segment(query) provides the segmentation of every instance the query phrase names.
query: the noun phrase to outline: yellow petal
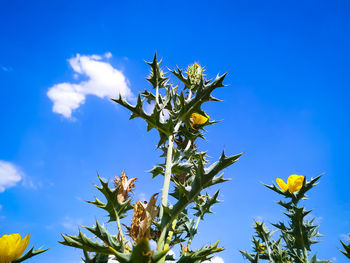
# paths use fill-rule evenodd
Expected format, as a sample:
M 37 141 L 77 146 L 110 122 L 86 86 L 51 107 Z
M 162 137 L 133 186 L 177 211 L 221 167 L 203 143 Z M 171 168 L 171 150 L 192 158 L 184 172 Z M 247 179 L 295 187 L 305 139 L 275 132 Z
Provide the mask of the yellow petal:
M 192 113 L 191 116 L 191 124 L 194 125 L 201 125 L 207 122 L 209 118 L 209 116 L 205 114 L 207 116 L 204 116 L 200 114 L 196 113 Z
M 294 184 L 294 182 L 298 177 L 298 175 L 294 174 L 293 174 L 289 176 L 287 182 L 288 185 L 290 185 Z
M 15 258 L 16 259 L 20 257 L 23 253 L 27 247 L 29 243 L 29 241 L 30 235 L 27 235 L 24 239 L 20 241 L 20 242 L 17 246 L 17 248 L 14 254 Z
M 293 193 L 300 190 L 302 188 L 304 180 L 304 176 L 300 175 L 292 174 L 294 175 L 289 176 L 288 181 L 288 188 L 290 193 Z
M 277 177 L 276 182 L 281 189 L 283 191 L 284 191 L 288 190 L 288 186 L 282 179 L 278 178 Z
M 8 241 L 9 235 L 6 235 L 6 234 L 0 237 L 0 263 L 5 263 L 9 262 L 8 257 L 9 256 L 7 256 L 10 249 L 10 245 Z
M 7 246 L 8 242 L 7 243 L 8 235 L 4 234 L 4 235 L 0 237 L 0 255 L 2 255 L 5 253 L 3 252 L 7 250 Z
M 0 263 L 7 263 L 12 261 L 16 259 L 17 258 L 16 254 L 18 245 L 19 245 L 21 241 L 21 237 L 20 234 L 15 234 L 7 235 L 3 235 L 0 239 Z

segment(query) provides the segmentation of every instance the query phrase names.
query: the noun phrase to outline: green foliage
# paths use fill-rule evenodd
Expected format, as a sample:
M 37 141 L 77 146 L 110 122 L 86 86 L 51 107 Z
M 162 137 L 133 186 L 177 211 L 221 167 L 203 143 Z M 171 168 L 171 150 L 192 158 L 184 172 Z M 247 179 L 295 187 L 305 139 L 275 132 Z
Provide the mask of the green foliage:
M 40 254 L 48 250 L 49 249 L 36 249 L 35 251 L 33 246 L 30 250 L 29 250 L 23 255 L 19 258 L 11 262 L 13 263 L 17 263 L 22 262 L 32 257 Z
M 265 186 L 290 200 L 286 202 L 282 201 L 277 202 L 287 211 L 284 213 L 288 218 L 288 223 L 280 222 L 276 224 L 272 224 L 280 234 L 279 240 L 274 240 L 273 236 L 276 231 L 269 231 L 263 223 L 259 222 L 255 222 L 255 235 L 252 240 L 254 252 L 250 253 L 246 251 L 240 251 L 245 258 L 252 262 L 259 262 L 259 259 L 271 262 L 289 262 L 302 263 L 315 262 L 313 263 L 330 262 L 316 259 L 316 254 L 309 260 L 309 256 L 311 253 L 311 245 L 319 242 L 317 238 L 321 236 L 319 232 L 318 233 L 319 226 L 314 224 L 314 219 L 309 220 L 305 218 L 312 210 L 305 210 L 304 206 L 300 207 L 298 205 L 299 201 L 306 199 L 306 193 L 315 186 L 317 185 L 317 182 L 321 176 L 315 178 L 308 181 L 304 177 L 303 184 L 300 190 L 295 192 L 283 191 L 276 185 L 265 185 Z
M 183 252 L 180 257 L 180 259 L 176 262 L 179 263 L 198 263 L 206 261 L 211 259 L 213 254 L 218 252 L 223 251 L 223 248 L 218 247 L 218 240 L 215 244 L 208 246 L 202 247 L 202 248 L 198 250 L 192 251 Z
M 82 251 L 84 252 L 85 259 L 84 257 L 83 260 L 86 263 L 107 263 L 109 259 L 109 256 L 107 255 L 101 254 L 97 254 L 92 257 L 90 257 L 90 256 L 86 251 Z
M 141 118 L 147 123 L 147 131 L 154 129 L 159 133 L 158 147 L 165 162 L 155 166 L 149 171 L 153 178 L 160 175 L 164 177 L 164 183 L 159 206 L 155 204 L 156 198 L 154 194 L 147 206 L 141 202 L 133 202 L 132 198 L 122 201 L 118 198 L 132 189 L 127 187 L 127 180 L 118 179 L 115 188 L 111 188 L 108 183 L 99 178 L 101 186 L 96 186 L 107 201 L 102 201 L 97 198 L 89 202 L 108 213 L 109 219 L 107 223 L 111 224 L 116 223 L 118 227 L 118 233 L 110 233 L 105 226 L 98 223 L 92 227 L 83 227 L 98 240 L 92 240 L 80 231 L 77 236 L 63 235 L 62 244 L 83 250 L 86 262 L 106 262 L 109 256 L 116 258 L 120 263 L 129 262 L 162 263 L 166 260 L 184 263 L 198 263 L 210 259 L 214 253 L 221 252 L 223 248 L 218 247 L 218 242 L 201 248 L 197 250 L 191 250 L 190 246 L 197 233 L 198 224 L 206 214 L 212 213 L 212 208 L 218 201 L 219 190 L 212 195 L 208 189 L 213 186 L 225 182 L 222 171 L 237 161 L 242 154 L 228 156 L 223 152 L 219 160 L 210 165 L 206 153 L 198 150 L 196 143 L 197 138 L 204 139 L 204 127 L 217 123 L 208 117 L 202 108 L 205 103 L 212 101 L 220 101 L 211 94 L 214 90 L 225 86 L 223 82 L 226 74 L 217 77 L 213 80 L 204 80 L 203 69 L 196 63 L 185 72 L 178 68 L 170 73 L 180 82 L 180 86 L 173 85 L 161 68 L 161 63 L 155 54 L 153 62 L 147 62 L 151 69 L 151 73 L 147 79 L 155 91 L 147 90 L 139 94 L 136 105 L 132 105 L 121 96 L 112 100 L 132 112 L 130 118 Z M 182 246 L 182 253 L 178 259 L 167 255 L 170 247 L 187 242 L 186 247 Z M 134 215 L 130 226 L 122 223 L 128 211 L 134 207 Z M 154 105 L 153 111 L 149 115 L 144 109 L 145 103 Z M 157 244 L 157 249 L 153 251 L 149 246 L 149 239 L 153 239 Z M 127 240 L 123 233 L 123 224 L 132 239 Z M 198 116 L 204 120 L 199 122 L 194 120 L 192 116 Z M 172 198 L 171 205 L 167 198 Z
M 118 218 L 121 219 L 125 217 L 127 212 L 128 211 L 132 209 L 131 203 L 131 199 L 130 199 L 123 203 L 119 201 L 117 197 L 119 189 L 118 186 L 114 189 L 109 188 L 108 183 L 109 182 L 104 182 L 99 176 L 99 180 L 101 184 L 101 187 L 95 186 L 105 197 L 107 201 L 106 203 L 101 202 L 96 196 L 94 201 L 88 201 L 88 203 L 96 205 L 98 207 L 103 209 L 107 211 L 109 215 L 109 222 L 116 221 Z
M 344 242 L 340 241 L 343 247 L 344 251 L 340 250 L 346 257 L 350 259 L 350 242 L 347 246 Z

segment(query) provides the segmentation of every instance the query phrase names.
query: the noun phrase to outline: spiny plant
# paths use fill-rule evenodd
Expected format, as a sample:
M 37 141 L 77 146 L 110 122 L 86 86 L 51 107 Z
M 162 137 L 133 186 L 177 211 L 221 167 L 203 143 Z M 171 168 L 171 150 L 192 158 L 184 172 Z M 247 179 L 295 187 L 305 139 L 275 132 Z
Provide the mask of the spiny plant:
M 156 53 L 152 62 L 147 62 L 151 69 L 151 73 L 147 79 L 153 87 L 154 91 L 146 90 L 138 95 L 136 106 L 129 104 L 121 95 L 116 99 L 111 100 L 131 111 L 130 119 L 140 118 L 147 122 L 147 131 L 154 129 L 159 132 L 159 140 L 157 146 L 165 163 L 154 166 L 150 171 L 152 178 L 163 175 L 164 179 L 159 206 L 157 193 L 152 196 L 148 203 L 140 201 L 134 203 L 129 194 L 133 189 L 135 178 L 130 179 L 124 174 L 114 180 L 114 187 L 110 187 L 109 183 L 99 178 L 101 186 L 96 187 L 103 194 L 106 200 L 102 201 L 96 199 L 90 203 L 106 211 L 110 217 L 108 223 L 116 223 L 119 233 L 110 233 L 106 226 L 96 221 L 96 225 L 92 227 L 83 227 L 99 240 L 94 241 L 80 231 L 77 236 L 63 235 L 62 244 L 84 250 L 84 262 L 107 262 L 111 257 L 122 263 L 132 262 L 137 263 L 151 263 L 168 261 L 182 263 L 198 263 L 211 259 L 214 253 L 224 250 L 218 246 L 218 242 L 208 245 L 196 250 L 192 250 L 191 243 L 197 233 L 198 225 L 205 215 L 212 212 L 212 206 L 218 202 L 219 190 L 212 195 L 207 192 L 209 187 L 227 181 L 223 176 L 222 170 L 236 162 L 242 154 L 227 157 L 223 151 L 219 160 L 209 166 L 208 153 L 199 150 L 196 143 L 197 138 L 204 139 L 204 127 L 215 124 L 203 110 L 202 105 L 209 101 L 221 101 L 211 95 L 215 89 L 226 86 L 223 83 L 226 73 L 213 79 L 206 79 L 203 73 L 204 69 L 197 63 L 189 66 L 186 72 L 178 68 L 170 71 L 180 83 L 180 87 L 172 84 L 161 68 Z M 134 209 L 131 225 L 123 224 L 121 220 L 127 216 L 127 211 Z M 169 255 L 169 250 L 180 244 L 180 254 L 178 258 Z M 154 105 L 153 110 L 149 115 L 145 110 L 144 103 Z M 156 241 L 156 249 L 151 250 L 149 240 Z M 131 240 L 124 233 L 125 228 Z
M 344 251 L 342 250 L 339 251 L 342 252 L 349 260 L 350 258 L 350 242 L 347 246 L 343 241 L 340 241 L 343 247 Z M 348 236 L 350 240 L 350 235 L 348 235 Z
M 305 217 L 313 210 L 306 210 L 304 206 L 300 206 L 299 203 L 306 198 L 306 193 L 314 187 L 321 176 L 312 179 L 308 182 L 305 177 L 293 174 L 288 179 L 287 184 L 281 179 L 277 177 L 276 181 L 279 187 L 274 184 L 265 186 L 281 195 L 289 201 L 281 201 L 277 202 L 287 211 L 283 213 L 289 218 L 288 223 L 280 222 L 276 224 L 271 224 L 278 229 L 274 231 L 269 230 L 264 223 L 256 221 L 254 226 L 255 234 L 252 239 L 252 243 L 253 252 L 241 251 L 242 255 L 251 262 L 257 263 L 261 260 L 276 263 L 325 263 L 329 260 L 318 260 L 315 253 L 310 260 L 311 250 L 311 245 L 319 242 L 317 238 L 321 236 L 318 231 L 319 225 L 314 224 L 314 218 L 310 220 Z M 272 237 L 278 230 L 281 236 L 276 240 Z

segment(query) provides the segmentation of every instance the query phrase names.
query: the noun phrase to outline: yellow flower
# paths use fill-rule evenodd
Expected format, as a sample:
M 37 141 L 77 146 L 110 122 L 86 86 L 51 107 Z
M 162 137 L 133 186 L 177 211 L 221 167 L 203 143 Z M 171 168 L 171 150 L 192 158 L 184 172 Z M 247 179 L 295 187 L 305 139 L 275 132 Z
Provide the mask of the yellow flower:
M 190 118 L 191 124 L 191 126 L 197 125 L 201 125 L 207 122 L 209 118 L 209 117 L 206 113 L 204 117 L 203 115 L 196 113 L 192 113 Z
M 265 248 L 264 244 L 260 243 L 258 248 L 258 252 L 262 254 L 266 253 L 265 252 Z
M 21 235 L 16 233 L 17 234 L 6 235 L 6 234 L 0 237 L 0 263 L 10 263 L 10 262 L 19 258 L 25 250 L 28 245 L 29 241 L 30 235 L 28 235 L 23 239 L 21 241 Z
M 283 191 L 287 191 L 287 190 L 291 193 L 293 193 L 300 190 L 302 188 L 304 180 L 304 176 L 300 175 L 293 174 L 288 177 L 287 184 L 281 179 L 279 178 L 276 179 L 276 181 L 278 185 L 281 189 Z

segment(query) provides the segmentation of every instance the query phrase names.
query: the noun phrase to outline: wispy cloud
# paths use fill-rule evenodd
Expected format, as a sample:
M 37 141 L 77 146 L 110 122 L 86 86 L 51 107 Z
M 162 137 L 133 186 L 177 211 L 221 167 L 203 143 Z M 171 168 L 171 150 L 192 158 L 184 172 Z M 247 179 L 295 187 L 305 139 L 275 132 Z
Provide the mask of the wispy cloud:
M 23 187 L 28 188 L 33 190 L 37 190 L 43 186 L 43 183 L 40 181 L 35 181 L 30 177 L 26 175 L 22 178 L 22 183 Z M 46 185 L 51 186 L 48 182 Z
M 56 84 L 48 90 L 47 95 L 54 104 L 53 107 L 53 112 L 60 114 L 67 118 L 72 118 L 72 111 L 76 109 L 84 103 L 87 95 L 93 95 L 102 98 L 118 97 L 120 93 L 124 97 L 129 98 L 133 98 L 133 95 L 128 85 L 127 79 L 122 72 L 116 69 L 108 62 L 106 60 L 112 57 L 112 53 L 108 52 L 104 56 L 94 55 L 82 55 L 78 54 L 74 57 L 68 60 L 71 67 L 74 71 L 74 79 L 78 79 L 81 77 L 88 78 L 77 83 L 64 82 Z
M 24 174 L 20 169 L 20 168 L 13 164 L 12 163 L 0 160 L 0 192 L 4 192 L 7 188 L 14 186 L 23 179 L 24 175 Z
M 61 225 L 68 230 L 75 230 L 80 226 L 82 225 L 82 220 L 80 219 L 75 219 L 71 217 L 67 216 L 62 220 Z
M 0 68 L 5 72 L 12 72 L 13 71 L 12 67 L 6 66 L 1 66 Z

